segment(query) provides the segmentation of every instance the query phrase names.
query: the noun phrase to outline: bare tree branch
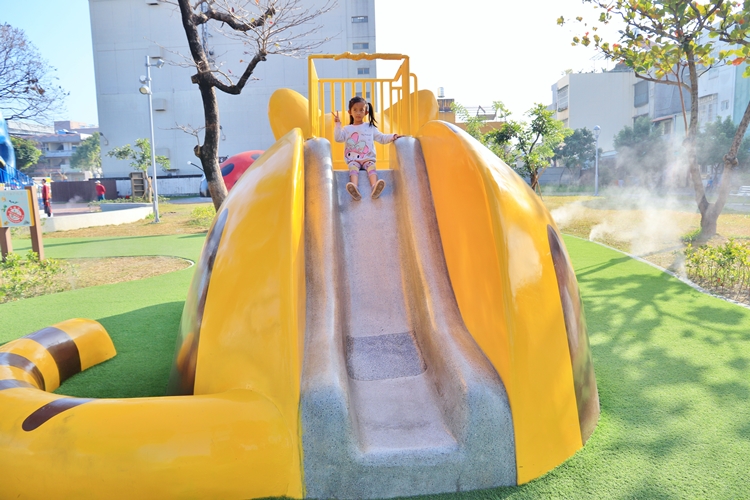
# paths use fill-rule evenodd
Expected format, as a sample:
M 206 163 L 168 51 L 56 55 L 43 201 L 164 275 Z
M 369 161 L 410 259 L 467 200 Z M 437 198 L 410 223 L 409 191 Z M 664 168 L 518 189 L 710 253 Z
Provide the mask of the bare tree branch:
M 65 98 L 68 94 L 56 83 L 57 79 L 54 75 L 55 69 L 42 59 L 36 47 L 30 43 L 22 30 L 14 28 L 8 24 L 1 24 L 0 29 L 0 109 L 6 119 L 30 119 L 41 123 L 50 118 L 52 113 L 59 110 L 63 106 Z

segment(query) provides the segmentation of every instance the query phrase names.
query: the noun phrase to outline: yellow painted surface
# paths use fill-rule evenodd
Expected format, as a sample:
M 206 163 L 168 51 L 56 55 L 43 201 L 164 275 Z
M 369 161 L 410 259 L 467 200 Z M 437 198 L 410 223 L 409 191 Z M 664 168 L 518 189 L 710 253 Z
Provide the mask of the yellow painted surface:
M 454 126 L 435 121 L 427 124 L 417 134 L 424 154 L 448 269 L 460 310 L 469 331 L 496 368 L 506 386 L 514 423 L 519 484 L 532 480 L 560 464 L 582 446 L 567 336 L 547 234 L 547 225 L 556 226 L 541 202 L 524 181 L 481 145 Z
M 31 412 L 61 397 L 33 389 L 7 389 L 0 392 L 0 447 L 0 499 L 46 499 L 55 498 L 86 499 L 183 498 L 240 499 L 282 495 L 286 491 L 294 440 L 274 403 L 251 391 L 237 390 L 215 395 L 182 397 L 94 400 L 64 411 L 32 431 L 22 431 L 21 424 Z
M 0 381 L 5 380 L 16 380 L 26 382 L 39 389 L 36 378 L 30 373 L 20 368 L 12 366 L 0 365 Z
M 81 369 L 84 370 L 103 361 L 111 358 L 116 355 L 116 351 L 111 339 L 102 325 L 95 321 L 86 319 L 76 318 L 59 323 L 53 326 L 65 332 L 74 340 L 78 348 L 81 361 Z
M 262 156 L 237 182 L 222 206 L 228 213 L 223 235 L 214 264 L 200 335 L 195 386 L 195 394 L 210 394 L 238 388 L 252 390 L 264 396 L 277 407 L 295 440 L 295 456 L 285 465 L 291 477 L 288 489 L 275 494 L 302 497 L 301 441 L 299 437 L 299 399 L 305 316 L 303 135 L 297 128 L 283 137 Z
M 27 359 L 35 364 L 42 374 L 44 378 L 47 391 L 53 391 L 58 388 L 60 384 L 58 367 L 51 354 L 39 344 L 32 340 L 22 338 L 10 342 L 0 347 L 0 352 L 11 352 Z
M 275 138 L 277 140 L 296 128 L 300 128 L 304 139 L 311 137 L 308 99 L 301 94 L 291 89 L 282 88 L 274 91 L 269 100 L 268 115 L 271 128 Z

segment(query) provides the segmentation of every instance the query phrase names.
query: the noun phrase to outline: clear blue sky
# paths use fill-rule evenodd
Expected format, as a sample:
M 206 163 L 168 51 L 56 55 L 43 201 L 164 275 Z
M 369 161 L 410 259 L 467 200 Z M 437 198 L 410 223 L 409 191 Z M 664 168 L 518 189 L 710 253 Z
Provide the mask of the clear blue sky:
M 577 0 L 466 0 L 459 2 L 444 0 L 419 1 L 375 0 L 378 48 L 380 52 L 402 53 L 410 56 L 412 70 L 419 78 L 420 87 L 436 91 L 439 86 L 445 87 L 446 95 L 467 106 L 489 105 L 495 100 L 502 100 L 518 118 L 536 102 L 551 103 L 550 87 L 566 69 L 590 71 L 605 64 L 592 59 L 593 51 L 570 45 L 571 31 L 556 26 L 555 19 L 562 14 L 569 18 L 592 11 Z M 98 124 L 88 0 L 1 0 L 0 21 L 24 30 L 28 38 L 57 72 L 61 86 L 70 92 L 64 112 L 56 118 Z
M 56 118 L 62 120 L 71 120 L 94 124 L 98 123 L 96 104 L 96 96 L 88 0 L 3 0 L 0 9 L 0 22 L 9 24 L 24 31 L 27 37 L 39 50 L 42 56 L 55 68 L 60 85 L 70 93 L 66 102 L 66 109 Z

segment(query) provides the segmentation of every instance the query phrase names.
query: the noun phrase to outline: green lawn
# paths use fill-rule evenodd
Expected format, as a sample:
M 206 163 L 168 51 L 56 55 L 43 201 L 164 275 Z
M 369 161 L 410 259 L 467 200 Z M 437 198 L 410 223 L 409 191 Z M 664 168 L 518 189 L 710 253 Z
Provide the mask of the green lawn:
M 603 414 L 596 431 L 583 450 L 549 474 L 525 486 L 437 496 L 432 498 L 644 498 L 749 498 L 746 474 L 750 460 L 750 310 L 702 294 L 658 270 L 615 251 L 573 237 L 564 238 L 577 273 L 584 300 Z M 125 397 L 163 394 L 183 303 L 193 268 L 140 281 L 84 289 L 0 305 L 0 343 L 71 317 L 88 317 L 100 321 L 110 333 L 118 350 L 118 356 L 67 381 L 58 392 L 78 396 L 101 397 Z M 175 255 L 197 260 L 204 235 L 132 238 L 48 240 L 46 248 L 49 257 L 129 255 Z

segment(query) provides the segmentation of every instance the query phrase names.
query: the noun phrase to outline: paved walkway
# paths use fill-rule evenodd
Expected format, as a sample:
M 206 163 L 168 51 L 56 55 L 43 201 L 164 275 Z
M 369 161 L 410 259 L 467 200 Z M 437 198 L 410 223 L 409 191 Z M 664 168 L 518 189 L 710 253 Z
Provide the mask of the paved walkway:
M 69 203 L 52 202 L 52 212 L 55 217 L 61 216 L 81 214 L 101 211 L 98 206 L 89 206 L 87 202 L 79 203 L 67 202 Z M 199 197 L 195 197 L 175 198 L 170 200 L 170 203 L 179 204 L 186 204 L 211 203 L 211 198 Z M 42 217 L 45 217 L 43 211 L 42 212 Z

